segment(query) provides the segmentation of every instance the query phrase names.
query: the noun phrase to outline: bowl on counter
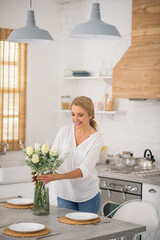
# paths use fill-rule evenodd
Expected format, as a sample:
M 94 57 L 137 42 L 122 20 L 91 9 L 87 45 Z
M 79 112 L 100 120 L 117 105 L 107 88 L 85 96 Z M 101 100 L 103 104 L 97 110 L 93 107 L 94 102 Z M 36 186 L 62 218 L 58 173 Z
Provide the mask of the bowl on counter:
M 137 164 L 139 167 L 140 161 L 141 158 L 135 157 L 124 157 L 126 158 L 122 157 L 121 162 L 123 166 L 132 168 L 136 166 Z

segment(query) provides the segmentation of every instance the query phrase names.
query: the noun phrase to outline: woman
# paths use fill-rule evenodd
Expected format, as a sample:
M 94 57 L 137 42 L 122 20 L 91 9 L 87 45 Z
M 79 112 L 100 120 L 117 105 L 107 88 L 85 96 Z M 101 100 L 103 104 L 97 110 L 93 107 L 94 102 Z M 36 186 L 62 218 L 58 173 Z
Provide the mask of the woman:
M 92 101 L 90 98 L 83 96 L 74 99 L 71 105 L 71 109 L 72 117 L 73 124 L 62 127 L 58 133 L 53 144 L 60 154 L 60 156 L 64 156 L 65 153 L 69 153 L 63 164 L 59 167 L 55 174 L 41 175 L 37 178 L 39 181 L 43 181 L 47 183 L 54 181 L 54 187 L 57 198 L 58 206 L 71 209 L 77 210 L 83 212 L 88 212 L 97 213 L 99 209 L 100 205 L 100 196 L 99 181 L 96 170 L 95 171 L 95 166 L 99 159 L 100 151 L 103 145 L 103 140 L 101 134 L 97 132 L 96 123 L 94 120 L 94 106 Z

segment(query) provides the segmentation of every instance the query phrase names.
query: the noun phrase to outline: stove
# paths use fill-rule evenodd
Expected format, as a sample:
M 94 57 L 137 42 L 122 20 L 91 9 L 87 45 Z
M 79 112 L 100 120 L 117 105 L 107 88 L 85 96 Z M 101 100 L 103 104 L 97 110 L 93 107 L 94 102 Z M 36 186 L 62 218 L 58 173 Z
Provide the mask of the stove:
M 106 202 L 109 202 L 114 203 L 117 205 L 119 205 L 127 201 L 137 199 L 142 199 L 142 183 L 139 183 L 131 181 L 122 180 L 118 179 L 114 179 L 106 177 L 99 177 L 100 183 L 99 185 L 101 190 L 101 197 L 100 210 L 98 214 L 100 215 L 102 214 L 103 206 Z M 107 211 L 105 214 L 106 217 L 107 213 Z
M 112 166 L 105 170 L 107 171 L 119 174 L 128 174 L 126 175 L 141 177 L 141 178 L 153 175 L 157 175 L 160 174 L 160 168 L 156 168 L 145 170 L 146 169 L 142 169 L 138 167 L 130 168 L 118 166 Z

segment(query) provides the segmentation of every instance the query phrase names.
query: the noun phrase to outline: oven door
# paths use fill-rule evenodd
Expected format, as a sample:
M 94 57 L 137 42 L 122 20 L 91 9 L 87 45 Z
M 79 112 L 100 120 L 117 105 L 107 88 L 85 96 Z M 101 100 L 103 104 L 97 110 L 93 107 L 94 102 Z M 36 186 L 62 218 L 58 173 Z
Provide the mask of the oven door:
M 99 215 L 103 215 L 101 214 L 102 212 L 102 207 L 104 203 L 108 201 L 109 202 L 116 203 L 114 204 L 119 204 L 119 205 L 129 200 L 140 199 L 141 199 L 141 196 L 127 193 L 123 193 L 118 191 L 103 189 L 101 189 L 101 198 L 100 209 L 98 213 Z

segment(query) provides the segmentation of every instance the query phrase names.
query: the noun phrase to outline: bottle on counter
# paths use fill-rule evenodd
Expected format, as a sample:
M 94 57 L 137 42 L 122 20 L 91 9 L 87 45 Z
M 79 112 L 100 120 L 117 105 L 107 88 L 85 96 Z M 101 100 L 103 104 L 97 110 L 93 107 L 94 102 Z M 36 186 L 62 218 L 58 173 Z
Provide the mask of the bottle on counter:
M 100 158 L 99 156 L 100 163 L 105 163 L 106 157 L 107 148 L 106 145 L 103 145 L 103 146 L 100 153 Z
M 116 166 L 121 166 L 121 154 L 119 152 L 115 157 Z

